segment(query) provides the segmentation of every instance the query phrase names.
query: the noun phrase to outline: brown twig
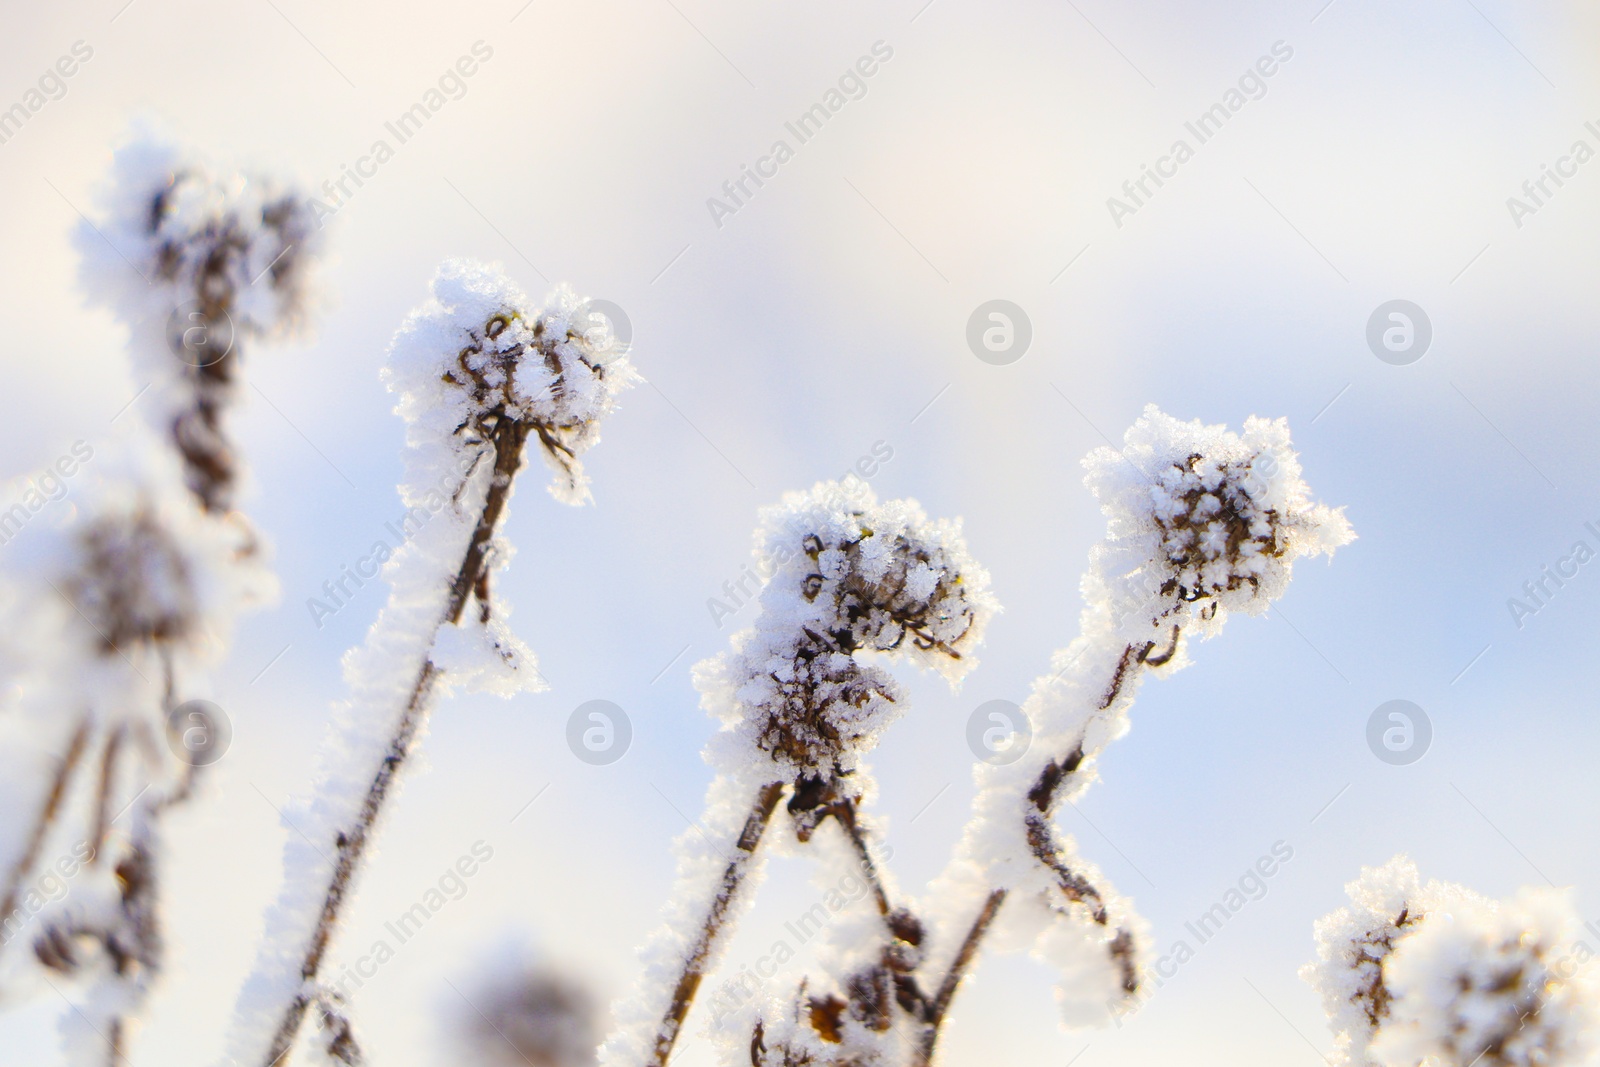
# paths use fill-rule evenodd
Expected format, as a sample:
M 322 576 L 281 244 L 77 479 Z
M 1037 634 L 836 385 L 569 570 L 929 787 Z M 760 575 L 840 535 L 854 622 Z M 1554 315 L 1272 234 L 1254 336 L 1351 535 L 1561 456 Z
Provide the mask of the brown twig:
M 922 1038 L 911 1062 L 912 1067 L 926 1067 L 931 1063 L 942 1024 L 957 991 L 975 957 L 980 944 L 996 917 L 1007 895 L 1007 889 L 996 889 L 990 893 L 942 980 L 933 1000 L 926 1006 Z
M 99 781 L 96 795 L 94 828 L 91 843 L 90 864 L 97 864 L 102 852 L 110 820 L 110 808 L 118 754 L 126 731 L 126 725 L 119 725 L 108 737 L 101 753 Z
M 661 1021 L 648 1067 L 666 1067 L 676 1040 L 704 977 L 706 964 L 724 925 L 727 915 L 784 789 L 782 782 L 773 782 L 762 787 L 757 794 L 736 845 L 737 853 L 727 863 L 718 889 L 674 988 L 672 999 Z
M 803 843 L 809 841 L 817 826 L 830 816 L 837 822 L 856 854 L 859 864 L 871 890 L 880 916 L 888 917 L 893 909 L 886 888 L 859 820 L 859 797 L 847 791 L 845 778 L 836 771 L 829 777 L 803 777 L 796 783 L 795 792 L 788 805 L 789 813 L 796 818 L 796 836 Z
M 319 972 L 346 899 L 384 803 L 428 715 L 432 690 L 440 671 L 426 656 L 420 667 L 405 709 L 356 817 L 350 826 L 336 834 L 334 842 L 338 859 L 301 966 L 302 986 L 286 1009 L 264 1061 L 265 1067 L 284 1067 L 306 1013 L 315 998 L 310 988 Z M 509 498 L 512 480 L 520 466 L 523 446 L 533 427 L 512 417 L 502 416 L 495 422 L 492 438 L 496 462 L 484 506 L 450 590 L 441 625 L 457 623 L 484 569 L 489 545 Z
M 5 895 L 0 901 L 0 934 L 4 934 L 3 925 L 8 923 L 17 906 L 17 899 L 22 883 L 37 862 L 48 834 L 58 816 L 72 776 L 86 749 L 90 730 L 89 722 L 86 717 L 80 721 L 69 743 L 67 752 L 57 770 L 23 852 L 14 865 L 7 879 Z M 0 936 L 0 953 L 9 943 L 9 936 Z

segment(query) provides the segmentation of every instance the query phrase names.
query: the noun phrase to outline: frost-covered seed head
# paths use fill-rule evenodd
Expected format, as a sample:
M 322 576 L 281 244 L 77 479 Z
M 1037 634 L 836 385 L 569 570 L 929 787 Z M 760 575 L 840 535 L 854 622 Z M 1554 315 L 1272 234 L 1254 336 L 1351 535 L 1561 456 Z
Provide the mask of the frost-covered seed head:
M 220 178 L 201 170 L 185 169 L 172 174 L 165 185 L 150 196 L 149 235 L 154 278 L 198 302 L 214 319 L 224 315 L 240 327 L 258 334 L 268 334 L 295 323 L 304 309 L 306 266 L 312 250 L 313 220 L 306 201 L 297 194 L 272 188 L 250 189 L 251 179 Z M 250 287 L 263 283 L 274 298 L 270 303 L 243 296 Z
M 1399 938 L 1417 928 L 1428 909 L 1466 898 L 1468 890 L 1435 882 L 1424 890 L 1413 862 L 1400 855 L 1378 868 L 1363 868 L 1359 879 L 1345 886 L 1351 904 L 1317 921 L 1315 928 L 1318 961 L 1303 968 L 1300 976 L 1320 991 L 1336 1040 L 1336 1051 L 1342 1064 L 1361 1065 L 1366 1063 L 1366 1049 L 1378 1027 L 1388 1019 L 1392 995 L 1384 981 L 1383 967 Z
M 1122 452 L 1101 447 L 1087 457 L 1088 479 L 1110 521 L 1111 541 L 1096 551 L 1104 586 L 1093 599 L 1110 604 L 1114 623 L 1158 641 L 1174 625 L 1184 630 L 1195 619 L 1210 633 L 1228 611 L 1260 612 L 1286 588 L 1294 559 L 1331 551 L 1354 537 L 1341 511 L 1311 502 L 1284 420 L 1248 419 L 1242 434 L 1166 416 L 1152 405 L 1127 432 Z
M 1360 878 L 1346 887 L 1352 903 L 1316 923 L 1318 961 L 1303 968 L 1301 976 L 1319 990 L 1335 1034 L 1338 1063 L 1352 1067 L 1472 1067 L 1559 1067 L 1585 1062 L 1600 1033 L 1600 984 L 1590 965 L 1594 955 L 1581 940 L 1579 923 L 1562 893 L 1527 890 L 1503 906 L 1457 885 L 1435 881 L 1421 883 L 1414 865 L 1402 855 L 1379 868 L 1364 868 Z
M 544 309 L 537 308 L 498 268 L 464 259 L 443 263 L 432 285 L 434 299 L 409 317 L 396 336 L 386 377 L 401 396 L 400 412 L 412 421 L 449 435 L 457 449 L 481 447 L 508 420 L 527 428 L 558 477 L 551 491 L 565 502 L 580 503 L 589 497 L 579 456 L 599 439 L 599 421 L 614 409 L 619 392 L 640 380 L 625 355 L 618 357 L 602 316 L 598 325 L 585 304 L 566 288 L 558 288 Z
M 897 713 L 903 690 L 885 670 L 858 660 L 858 653 L 872 652 L 907 658 L 940 671 L 954 684 L 973 666 L 972 653 L 995 606 L 987 573 L 969 556 L 956 523 L 928 521 L 919 507 L 909 500 L 878 504 L 870 492 L 844 493 L 836 483 L 821 483 L 808 493 L 788 493 L 779 506 L 763 510 L 756 554 L 763 567 L 776 570 L 761 594 L 762 609 L 754 628 L 737 635 L 733 652 L 703 664 L 696 672 L 709 708 L 723 715 L 762 759 L 803 774 L 850 770 Z
M 1600 991 L 1586 947 L 1579 958 L 1571 946 L 1580 934 L 1580 925 L 1564 893 L 1548 889 L 1525 889 L 1505 905 L 1471 903 L 1428 917 L 1416 932 L 1404 938 L 1384 966 L 1385 980 L 1393 995 L 1390 1019 L 1379 1028 L 1370 1052 L 1383 1067 L 1410 1067 L 1418 1063 L 1451 1067 L 1573 1067 L 1586 1063 L 1600 1042 Z
M 90 264 L 102 274 L 115 273 L 119 283 L 129 282 L 124 255 L 143 278 L 131 291 L 146 290 L 145 312 L 163 315 L 171 308 L 194 301 L 214 323 L 230 320 L 239 330 L 262 336 L 294 329 L 305 311 L 309 270 L 322 246 L 309 201 L 303 194 L 268 177 L 231 172 L 147 134 L 136 138 L 116 154 L 103 241 L 95 233 L 82 236 L 84 249 L 104 264 Z M 107 294 L 130 290 L 120 284 L 106 289 Z
M 125 513 L 111 512 L 92 521 L 79 535 L 77 569 L 67 578 L 65 591 L 76 609 L 93 626 L 104 654 L 141 645 L 181 642 L 193 636 L 199 622 L 196 595 L 188 557 L 168 530 L 150 510 L 141 508 Z

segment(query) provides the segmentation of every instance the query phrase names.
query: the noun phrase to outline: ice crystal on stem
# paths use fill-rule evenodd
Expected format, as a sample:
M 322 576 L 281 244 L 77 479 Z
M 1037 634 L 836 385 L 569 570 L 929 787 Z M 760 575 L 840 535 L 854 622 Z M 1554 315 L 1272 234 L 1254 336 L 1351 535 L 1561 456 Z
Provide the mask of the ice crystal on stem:
M 409 315 L 394 338 L 385 377 L 407 426 L 406 475 L 399 489 L 416 533 L 384 564 L 391 597 L 361 646 L 346 656 L 345 671 L 352 697 L 338 709 L 314 790 L 286 816 L 295 830 L 286 847 L 284 890 L 270 915 L 260 959 L 243 992 L 231 1036 L 234 1059 L 244 1063 L 286 1065 L 307 1011 L 323 992 L 317 981 L 380 815 L 442 689 L 462 685 L 506 695 L 543 688 L 531 654 L 505 625 L 506 605 L 490 595 L 490 575 L 509 562 L 510 546 L 499 533 L 528 441 L 533 440 L 557 474 L 553 490 L 562 501 L 580 504 L 588 495 L 578 457 L 598 440 L 599 421 L 614 409 L 618 393 L 638 379 L 626 358 L 602 359 L 610 346 L 572 293 L 561 289 L 541 310 L 495 267 L 453 259 L 440 267 L 429 302 Z
M 646 971 L 638 994 L 619 1007 L 622 1027 L 602 1051 L 607 1064 L 666 1064 L 705 974 L 713 967 L 728 931 L 747 906 L 762 869 L 760 844 L 779 800 L 789 792 L 787 808 L 803 841 L 830 815 L 865 849 L 856 811 L 864 786 L 861 760 L 905 707 L 904 690 L 872 656 L 932 667 L 954 684 L 974 666 L 973 651 L 995 609 L 987 574 L 968 554 L 956 522 L 930 521 L 912 501 L 877 502 L 868 489 L 824 482 L 761 512 L 756 545 L 757 571 L 771 576 L 761 594 L 761 611 L 753 627 L 734 636 L 731 651 L 698 665 L 694 677 L 705 707 L 723 722 L 706 753 L 718 774 L 707 795 L 706 834 L 687 834 L 679 840 L 679 871 L 665 926 L 645 949 Z
M 1052 674 L 1039 678 L 1022 710 L 1034 732 L 1027 755 L 1007 765 L 980 765 L 976 811 L 955 862 L 935 887 L 937 912 L 930 953 L 943 963 L 943 988 L 952 993 L 978 944 L 996 924 L 1003 904 L 1010 935 L 1032 937 L 1035 953 L 1059 965 L 1063 976 L 1056 995 L 1070 1025 L 1098 1024 L 1123 1011 L 1138 991 L 1143 957 L 1143 922 L 1053 824 L 1059 802 L 1080 794 L 1095 777 L 1097 754 L 1128 729 L 1128 711 L 1146 672 L 1166 673 L 1185 665 L 1190 641 L 1216 634 L 1231 612 L 1259 613 L 1286 590 L 1296 559 L 1330 552 L 1353 537 L 1341 512 L 1312 502 L 1284 420 L 1249 419 L 1242 433 L 1172 418 L 1150 406 L 1127 432 L 1123 449 L 1100 448 L 1086 457 L 1087 480 L 1108 520 L 1107 538 L 1094 548 L 1082 585 L 1084 601 L 1079 638 L 1055 656 Z M 931 1058 L 942 1012 L 929 1028 L 916 1063 Z
M 1432 881 L 1422 885 L 1411 861 L 1399 856 L 1381 868 L 1368 868 L 1346 889 L 1352 903 L 1316 923 L 1318 961 L 1303 968 L 1302 976 L 1320 991 L 1334 1031 L 1339 1063 L 1353 1067 L 1472 1067 L 1577 1067 L 1600 1046 L 1600 977 L 1593 972 L 1593 953 L 1581 939 L 1582 927 L 1564 892 L 1525 888 L 1509 901 L 1497 904 L 1457 885 Z

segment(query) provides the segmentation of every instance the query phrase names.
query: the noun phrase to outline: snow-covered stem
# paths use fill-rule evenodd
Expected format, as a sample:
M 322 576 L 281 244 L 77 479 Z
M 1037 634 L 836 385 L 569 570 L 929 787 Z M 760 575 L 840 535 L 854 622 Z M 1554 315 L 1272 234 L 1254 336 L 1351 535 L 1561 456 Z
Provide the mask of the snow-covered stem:
M 509 560 L 510 548 L 499 535 L 527 443 L 535 440 L 558 476 L 552 490 L 563 502 L 578 503 L 588 498 L 579 455 L 598 440 L 598 423 L 636 376 L 626 358 L 600 359 L 615 347 L 570 291 L 559 290 L 548 307 L 538 310 L 496 267 L 449 260 L 433 282 L 433 300 L 410 315 L 396 336 L 385 374 L 408 424 L 407 477 L 401 488 L 415 535 L 384 567 L 392 595 L 362 646 L 345 660 L 354 698 L 341 710 L 321 758 L 321 779 L 296 822 L 333 848 L 331 863 L 314 845 L 308 855 L 291 840 L 286 857 L 286 886 L 270 918 L 261 960 L 246 987 L 233 1033 L 235 1060 L 285 1066 L 309 1009 L 320 1004 L 340 1035 L 349 1022 L 319 978 L 379 823 L 418 741 L 442 686 L 465 684 L 506 695 L 542 687 L 530 653 L 506 628 L 504 604 L 491 611 L 490 574 Z
M 354 820 L 335 835 L 334 842 L 338 857 L 299 971 L 305 985 L 289 1003 L 266 1054 L 266 1065 L 285 1062 L 307 1011 L 317 997 L 313 990 L 326 952 L 382 808 L 412 750 L 430 705 L 434 684 L 441 670 L 427 657 L 418 668 L 397 727 Z M 485 501 L 457 573 L 451 583 L 442 625 L 459 623 L 469 597 L 486 577 L 484 566 L 488 545 L 501 519 L 530 427 L 509 416 L 498 423 L 491 437 L 494 455 L 493 474 Z M 483 600 L 482 611 L 488 612 L 488 599 Z
M 90 728 L 87 719 L 83 719 L 75 729 L 40 807 L 23 849 L 8 874 L 3 895 L 0 899 L 0 922 L 5 922 L 15 914 L 22 885 L 37 865 L 45 842 L 54 828 L 61 813 L 72 778 L 83 759 L 89 740 Z M 0 939 L 0 954 L 3 954 L 11 939 L 8 935 Z
M 761 786 L 745 821 L 744 828 L 734 845 L 736 852 L 724 869 L 719 887 L 685 958 L 682 970 L 673 986 L 670 1001 L 657 1030 L 649 1067 L 667 1067 L 675 1043 L 705 975 L 715 947 L 729 924 L 729 914 L 784 789 L 782 781 Z
M 888 890 L 859 817 L 858 797 L 846 795 L 832 805 L 827 814 L 833 818 L 843 832 L 855 855 L 857 864 L 871 891 L 878 914 L 886 919 L 894 912 Z M 809 839 L 810 833 L 803 830 L 801 840 Z
M 995 921 L 1007 895 L 1007 889 L 996 889 L 989 893 L 939 984 L 937 991 L 925 1008 L 924 1029 L 911 1061 L 913 1067 L 925 1067 L 932 1062 L 941 1028 L 961 983 L 976 957 L 982 941 Z
M 929 522 L 912 501 L 878 502 L 864 487 L 822 482 L 807 493 L 788 493 L 779 506 L 762 510 L 756 545 L 758 568 L 770 575 L 754 627 L 736 634 L 729 652 L 698 665 L 694 677 L 705 707 L 724 721 L 705 753 L 718 772 L 708 796 L 706 820 L 716 834 L 737 835 L 738 854 L 719 863 L 696 835 L 679 838 L 679 873 L 666 924 L 645 948 L 646 970 L 637 994 L 617 1007 L 621 1025 L 601 1051 L 607 1064 L 665 1067 L 703 979 L 748 900 L 764 859 L 759 849 L 778 800 L 788 792 L 787 811 L 798 841 L 806 842 L 831 817 L 858 858 L 886 936 L 914 938 L 915 918 L 893 905 L 859 817 L 859 803 L 871 780 L 862 760 L 891 722 L 906 710 L 904 690 L 866 652 L 936 668 L 954 685 L 974 664 L 971 654 L 996 606 L 988 591 L 988 575 L 967 554 L 957 523 Z M 753 794 L 757 800 L 740 823 L 734 806 Z
M 1283 420 L 1248 419 L 1242 434 L 1168 417 L 1151 406 L 1128 431 L 1123 450 L 1098 449 L 1085 460 L 1089 483 L 1108 518 L 1108 537 L 1095 548 L 1081 586 L 1084 598 L 1080 637 L 1056 655 L 1052 674 L 1039 678 L 1021 711 L 1032 727 L 1033 746 L 1019 759 L 981 765 L 974 817 L 951 866 L 935 883 L 934 952 L 950 959 L 919 1064 L 928 1061 L 954 993 L 977 948 L 1007 909 L 1006 925 L 1034 938 L 1035 953 L 1058 962 L 1067 973 L 1056 994 L 1069 1025 L 1093 1024 L 1138 992 L 1144 939 L 1142 921 L 1054 824 L 1059 803 L 1080 794 L 1095 779 L 1098 754 L 1129 727 L 1128 714 L 1142 680 L 1184 667 L 1191 642 L 1217 634 L 1230 613 L 1259 614 L 1286 589 L 1295 559 L 1330 552 L 1353 536 L 1341 513 L 1311 502 Z

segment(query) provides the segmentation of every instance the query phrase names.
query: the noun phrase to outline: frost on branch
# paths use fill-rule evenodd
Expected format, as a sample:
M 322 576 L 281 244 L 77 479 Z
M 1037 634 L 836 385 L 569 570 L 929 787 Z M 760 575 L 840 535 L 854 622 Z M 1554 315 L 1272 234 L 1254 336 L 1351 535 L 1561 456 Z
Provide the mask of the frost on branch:
M 578 456 L 598 440 L 599 421 L 614 409 L 618 392 L 638 379 L 627 359 L 601 359 L 615 347 L 569 291 L 559 289 L 545 309 L 535 306 L 497 267 L 453 259 L 441 265 L 429 300 L 407 317 L 394 338 L 384 376 L 406 425 L 405 473 L 400 488 L 409 538 L 383 565 L 391 595 L 363 643 L 344 658 L 350 699 L 335 710 L 312 795 L 295 802 L 285 816 L 296 832 L 287 839 L 284 888 L 270 915 L 257 969 L 246 984 L 230 1036 L 232 1056 L 241 1063 L 276 1064 L 294 1048 L 346 900 L 353 892 L 369 839 L 438 695 L 457 685 L 507 696 L 544 688 L 530 650 L 509 631 L 504 601 L 491 595 L 491 575 L 509 564 L 512 547 L 500 532 L 526 445 L 532 439 L 557 473 L 554 494 L 568 504 L 589 498 Z
M 753 627 L 734 636 L 732 650 L 696 666 L 695 679 L 704 707 L 723 723 L 707 747 L 706 758 L 719 772 L 708 793 L 702 829 L 679 837 L 679 872 L 663 926 L 643 950 L 645 970 L 638 994 L 618 1005 L 619 1029 L 602 1050 L 603 1063 L 666 1064 L 703 978 L 717 963 L 726 934 L 743 914 L 764 871 L 763 834 L 785 790 L 798 838 L 805 841 L 829 815 L 848 827 L 864 850 L 856 810 L 869 784 L 862 759 L 905 706 L 903 690 L 880 664 L 899 660 L 932 667 L 954 684 L 975 665 L 973 653 L 996 606 L 986 573 L 968 554 L 956 522 L 930 521 L 913 501 L 878 502 L 868 489 L 821 482 L 808 492 L 787 494 L 778 506 L 762 510 L 756 537 L 757 571 L 772 576 L 761 593 L 761 610 Z
M 902 709 L 904 691 L 884 668 L 857 658 L 861 652 L 880 653 L 934 669 L 954 684 L 975 665 L 972 654 L 995 607 L 987 574 L 968 554 L 957 522 L 929 520 L 913 501 L 876 502 L 869 490 L 852 493 L 839 483 L 820 483 L 809 492 L 786 494 L 781 505 L 761 512 L 755 555 L 774 575 L 762 591 L 761 611 L 753 627 L 734 636 L 732 650 L 697 667 L 695 677 L 708 710 L 722 719 L 726 730 L 715 745 L 713 761 L 725 772 L 764 781 L 852 771 Z
M 305 196 L 269 178 L 231 172 L 143 133 L 116 153 L 112 181 L 101 197 L 102 219 L 97 226 L 86 221 L 77 234 L 85 291 L 108 306 L 132 329 L 136 377 L 153 385 L 138 406 L 159 434 L 168 435 L 185 461 L 185 480 L 208 510 L 226 510 L 232 503 L 237 464 L 225 432 L 224 415 L 238 388 L 237 364 L 242 337 L 281 337 L 303 325 L 308 310 L 311 272 L 322 246 Z
M 1592 968 L 1593 953 L 1581 939 L 1581 924 L 1563 892 L 1523 888 L 1510 902 L 1496 903 L 1457 885 L 1432 881 L 1421 885 L 1414 864 L 1400 856 L 1379 868 L 1368 868 L 1346 888 L 1352 903 L 1316 923 L 1318 961 L 1303 968 L 1302 976 L 1320 991 L 1329 1017 L 1341 1066 L 1418 1067 L 1577 1067 L 1600 1046 L 1600 982 Z
M 986 902 L 997 892 L 1008 900 L 999 931 L 1008 938 L 1032 937 L 1036 954 L 1066 967 L 1056 993 L 1068 1025 L 1100 1024 L 1130 1009 L 1144 968 L 1143 922 L 1053 825 L 1060 800 L 1078 798 L 1096 776 L 1098 754 L 1129 728 L 1128 713 L 1146 672 L 1168 673 L 1186 664 L 1189 639 L 1215 635 L 1230 612 L 1259 613 L 1286 590 L 1296 559 L 1330 552 L 1354 536 L 1340 511 L 1312 502 L 1284 420 L 1248 419 L 1242 433 L 1173 418 L 1150 406 L 1127 432 L 1123 449 L 1098 448 L 1085 459 L 1086 479 L 1108 520 L 1107 537 L 1094 548 L 1081 586 L 1084 602 L 1078 639 L 1054 656 L 1051 673 L 1038 679 L 1022 709 L 1034 733 L 1026 755 L 1007 765 L 980 765 L 975 815 L 956 860 L 939 885 L 933 953 L 950 960 L 989 913 Z

